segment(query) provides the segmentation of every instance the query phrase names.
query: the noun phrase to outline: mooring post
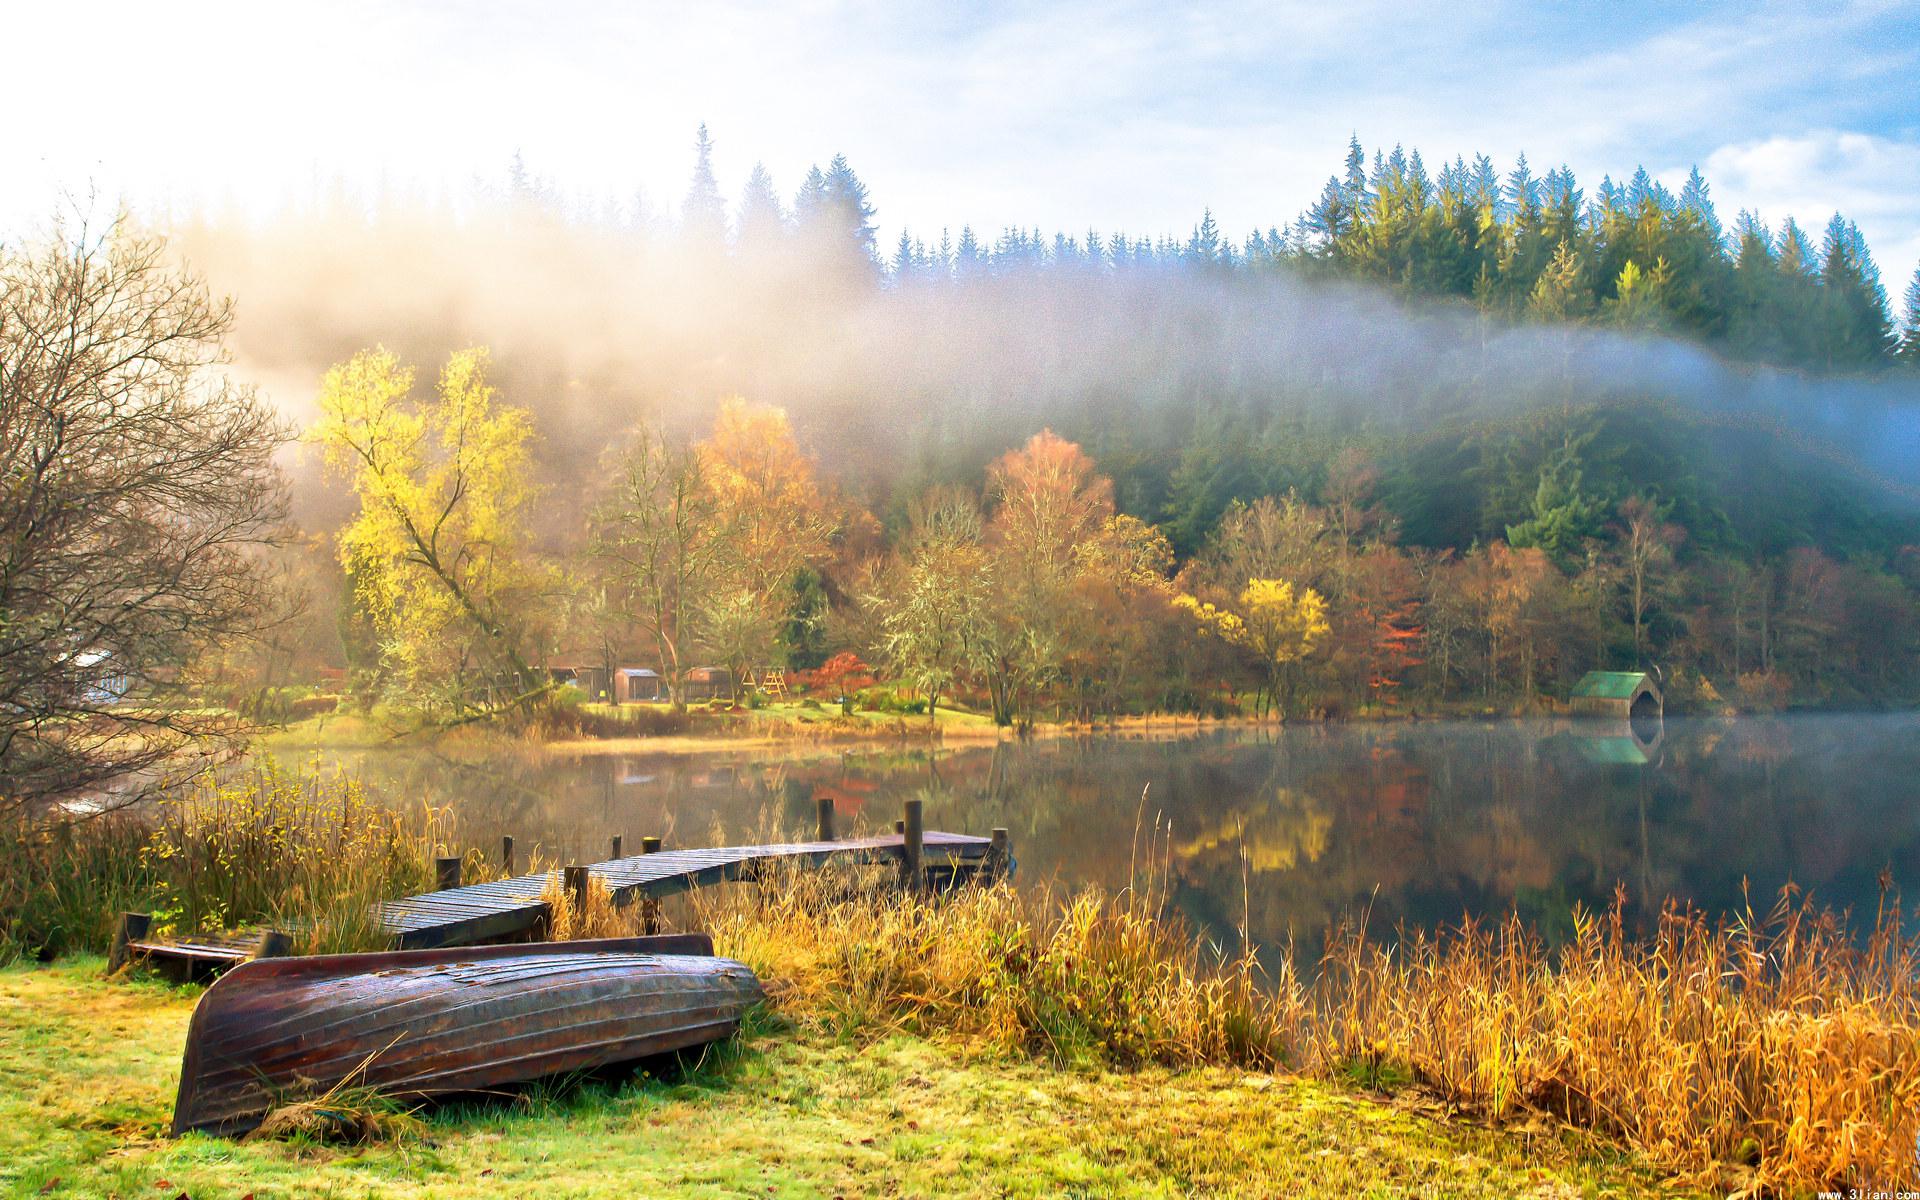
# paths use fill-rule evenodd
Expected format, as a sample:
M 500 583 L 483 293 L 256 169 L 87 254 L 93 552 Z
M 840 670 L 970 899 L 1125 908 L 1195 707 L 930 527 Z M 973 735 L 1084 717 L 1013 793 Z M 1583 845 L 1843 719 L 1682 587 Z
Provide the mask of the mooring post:
M 623 857 L 623 835 L 616 834 L 611 836 L 611 850 L 610 859 L 617 860 Z
M 503 835 L 501 839 L 501 858 L 504 874 L 509 877 L 515 876 L 515 849 L 513 835 Z
M 283 957 L 291 955 L 293 944 L 291 936 L 283 931 L 272 929 L 262 931 L 251 957 L 258 959 Z
M 1010 833 L 1006 827 L 994 827 L 991 831 L 990 843 L 984 873 L 984 881 L 989 884 L 996 882 L 1004 873 L 1010 860 Z
M 817 798 L 817 840 L 825 842 L 835 840 L 834 825 L 834 803 L 832 797 L 823 795 Z
M 897 834 L 904 834 L 906 829 L 906 824 L 904 819 L 897 819 L 894 823 L 894 832 Z
M 644 894 L 641 904 L 642 932 L 646 935 L 655 935 L 659 928 L 659 900 Z M 647 855 L 658 853 L 662 850 L 663 842 L 660 836 L 642 836 L 642 853 Z
M 116 971 L 131 959 L 130 943 L 146 938 L 151 926 L 151 914 L 143 913 L 123 912 L 120 917 L 111 942 L 107 968 L 109 973 Z
M 462 883 L 462 857 L 435 857 L 436 890 L 449 890 L 459 888 Z
M 568 865 L 563 868 L 563 883 L 564 889 L 575 908 L 577 914 L 584 915 L 586 908 L 589 874 L 588 867 L 581 865 Z
M 904 802 L 904 816 L 901 826 L 904 837 L 902 849 L 902 862 L 903 882 L 908 891 L 919 892 L 924 885 L 923 858 L 924 824 L 924 801 L 920 799 L 909 799 Z

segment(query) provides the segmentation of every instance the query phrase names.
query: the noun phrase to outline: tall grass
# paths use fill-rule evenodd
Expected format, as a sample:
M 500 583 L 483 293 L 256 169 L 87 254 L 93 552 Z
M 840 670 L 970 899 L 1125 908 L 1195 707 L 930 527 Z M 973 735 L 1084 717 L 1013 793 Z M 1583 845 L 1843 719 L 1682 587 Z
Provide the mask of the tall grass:
M 0 834 L 0 959 L 106 947 L 119 911 L 151 912 L 158 932 L 206 932 L 261 923 L 292 931 L 297 953 L 321 953 L 380 947 L 387 943 L 373 912 L 379 901 L 432 888 L 432 858 L 453 840 L 450 814 L 427 806 L 400 812 L 373 801 L 356 779 L 315 768 L 296 775 L 270 763 L 232 778 L 203 777 L 186 789 L 133 811 L 49 826 L 8 825 Z
M 1544 1113 L 1628 1146 L 1687 1183 L 1754 1195 L 1912 1183 L 1920 1116 L 1920 957 L 1889 903 L 1865 943 L 1855 943 L 1835 916 L 1787 897 L 1769 913 L 1719 924 L 1670 908 L 1650 938 L 1630 933 L 1618 902 L 1606 916 L 1580 915 L 1572 944 L 1552 952 L 1516 920 L 1374 942 L 1353 926 L 1337 933 L 1312 981 L 1283 964 L 1264 978 L 1250 958 L 1225 958 L 1184 932 L 1149 885 L 1117 896 L 1023 894 L 1002 886 L 937 897 L 908 897 L 852 872 L 767 875 L 758 888 L 704 893 L 693 902 L 693 921 L 712 930 L 720 950 L 754 965 L 785 1015 L 844 1035 L 897 1029 L 953 1038 L 962 1045 L 1074 1061 L 1285 1067 L 1368 1086 L 1411 1085 L 1489 1120 Z
M 1693 1183 L 1717 1183 L 1731 1167 L 1740 1190 L 1791 1193 L 1827 1188 L 1887 1188 L 1915 1181 L 1920 1107 L 1920 954 L 1901 924 L 1898 902 L 1884 903 L 1864 943 L 1851 938 L 1840 919 L 1786 893 L 1770 912 L 1717 923 L 1669 906 L 1648 938 L 1628 932 L 1619 899 L 1607 915 L 1576 914 L 1576 938 L 1558 953 L 1549 952 L 1518 920 L 1466 926 L 1438 936 L 1412 934 L 1389 946 L 1348 928 L 1332 941 L 1313 992 L 1315 1060 L 1322 1070 L 1393 1068 L 1452 1103 L 1499 1119 L 1524 1110 L 1543 1111 L 1620 1140 Z

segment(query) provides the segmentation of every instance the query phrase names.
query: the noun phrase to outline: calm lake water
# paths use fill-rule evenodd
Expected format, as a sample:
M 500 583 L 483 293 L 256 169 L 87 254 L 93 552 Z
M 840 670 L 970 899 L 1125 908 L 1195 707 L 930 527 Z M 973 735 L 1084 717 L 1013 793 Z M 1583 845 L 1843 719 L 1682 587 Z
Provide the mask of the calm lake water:
M 1668 721 L 1655 735 L 1637 739 L 1623 726 L 1541 721 L 1343 725 L 1220 731 L 1182 737 L 1111 736 L 927 750 L 866 748 L 793 757 L 768 749 L 691 755 L 513 753 L 477 763 L 409 749 L 331 755 L 385 796 L 453 806 L 466 842 L 492 848 L 504 832 L 552 857 L 583 862 L 605 858 L 608 837 L 664 834 L 670 846 L 703 843 L 718 829 L 730 840 L 763 840 L 777 828 L 811 830 L 817 796 L 832 795 L 844 826 L 890 827 L 904 798 L 923 798 L 929 827 L 982 834 L 1002 824 L 1012 831 L 1022 882 L 1125 886 L 1160 821 L 1159 857 L 1170 866 L 1170 902 L 1229 947 L 1245 914 L 1255 942 L 1315 953 L 1330 922 L 1368 908 L 1377 927 L 1454 923 L 1464 914 L 1520 913 L 1552 940 L 1566 936 L 1574 903 L 1603 907 L 1622 885 L 1638 918 L 1673 896 L 1718 914 L 1740 909 L 1745 881 L 1760 909 L 1790 880 L 1825 902 L 1872 916 L 1883 869 L 1920 901 L 1920 714 Z

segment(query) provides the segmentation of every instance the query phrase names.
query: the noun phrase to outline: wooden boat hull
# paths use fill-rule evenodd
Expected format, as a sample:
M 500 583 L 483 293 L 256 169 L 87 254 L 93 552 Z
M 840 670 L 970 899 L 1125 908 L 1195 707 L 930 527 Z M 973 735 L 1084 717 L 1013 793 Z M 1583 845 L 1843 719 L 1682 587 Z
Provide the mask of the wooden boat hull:
M 714 956 L 706 934 L 258 960 L 233 968 L 202 995 L 190 1022 L 172 1131 L 245 1132 L 290 1093 L 317 1094 L 345 1080 L 404 1099 L 485 1090 L 557 1073 L 589 1069 L 701 1045 L 733 1034 L 744 1011 L 764 995 L 750 967 Z

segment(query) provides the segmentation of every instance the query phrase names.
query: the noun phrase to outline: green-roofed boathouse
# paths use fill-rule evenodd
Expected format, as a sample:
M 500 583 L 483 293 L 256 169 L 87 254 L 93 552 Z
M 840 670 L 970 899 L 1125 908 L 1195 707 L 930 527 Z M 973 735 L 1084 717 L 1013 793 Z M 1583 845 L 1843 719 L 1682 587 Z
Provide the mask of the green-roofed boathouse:
M 1663 697 L 1653 677 L 1645 672 L 1590 671 L 1576 684 L 1570 695 L 1571 708 L 1576 715 L 1611 717 L 1625 719 L 1657 719 L 1663 715 Z

